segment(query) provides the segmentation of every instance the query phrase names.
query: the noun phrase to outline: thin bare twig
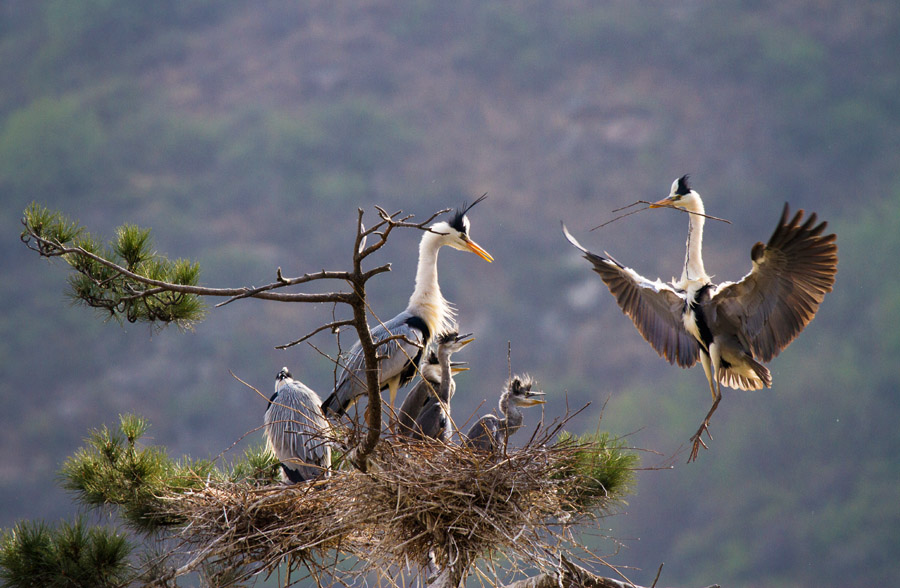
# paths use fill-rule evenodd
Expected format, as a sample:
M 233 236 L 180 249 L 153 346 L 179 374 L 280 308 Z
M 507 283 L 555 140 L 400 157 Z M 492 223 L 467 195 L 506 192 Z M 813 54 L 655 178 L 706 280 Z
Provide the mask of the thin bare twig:
M 615 209 L 611 212 L 618 212 L 630 208 L 639 204 L 646 204 L 647 206 L 616 217 L 589 230 L 592 231 L 604 227 L 616 221 L 626 217 L 651 208 L 651 202 L 640 200 L 636 201 L 636 202 L 626 206 Z M 720 221 L 728 224 L 732 224 L 729 220 L 697 212 L 669 206 L 659 208 L 670 208 L 685 213 L 694 214 L 712 220 Z
M 296 340 L 289 342 L 289 343 L 276 346 L 275 349 L 283 350 L 304 342 L 321 332 L 325 330 L 330 330 L 335 334 L 342 326 L 353 326 L 355 321 L 347 319 L 348 320 L 339 320 L 330 322 L 317 328 Z

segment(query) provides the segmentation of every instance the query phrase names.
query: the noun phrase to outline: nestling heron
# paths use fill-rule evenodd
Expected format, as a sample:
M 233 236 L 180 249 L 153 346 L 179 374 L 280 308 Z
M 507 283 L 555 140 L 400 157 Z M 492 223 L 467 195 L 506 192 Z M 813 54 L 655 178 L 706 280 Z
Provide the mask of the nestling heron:
M 457 388 L 452 373 L 468 370 L 461 363 L 451 362 L 451 356 L 473 340 L 469 334 L 461 336 L 454 330 L 437 338 L 437 351 L 430 352 L 427 361 L 419 367 L 423 377 L 409 392 L 399 410 L 398 421 L 398 432 L 402 435 L 415 439 L 431 438 L 449 442 L 452 432 L 452 422 L 450 416 L 450 402 Z
M 301 382 L 293 378 L 287 367 L 283 367 L 276 376 L 275 392 L 269 401 L 264 420 L 267 445 L 281 462 L 282 478 L 286 483 L 296 483 L 327 476 L 331 461 L 331 448 L 329 440 L 330 425 L 321 412 L 321 399 L 315 392 Z
M 413 378 L 420 360 L 432 337 L 451 329 L 455 311 L 450 303 L 443 298 L 438 282 L 437 259 L 440 248 L 446 246 L 463 251 L 473 252 L 488 262 L 493 262 L 492 256 L 469 237 L 470 222 L 466 214 L 474 206 L 483 200 L 483 195 L 470 205 L 459 208 L 449 222 L 443 221 L 432 224 L 422 236 L 419 247 L 419 256 L 414 290 L 404 311 L 382 324 L 375 326 L 371 331 L 372 338 L 377 343 L 391 336 L 402 336 L 377 347 L 380 390 L 388 388 L 390 392 L 390 405 L 394 406 L 397 390 Z M 322 411 L 327 415 L 342 416 L 353 402 L 366 393 L 365 363 L 361 347 L 358 341 L 351 349 L 346 363 L 333 392 L 322 405 Z
M 766 244 L 758 242 L 751 249 L 752 270 L 739 281 L 714 284 L 705 270 L 701 253 L 704 222 L 704 206 L 699 194 L 691 188 L 686 175 L 673 182 L 669 196 L 651 204 L 650 208 L 678 208 L 690 213 L 684 265 L 681 278 L 668 284 L 647 279 L 609 256 L 592 253 L 579 244 L 563 225 L 564 235 L 593 265 L 625 314 L 630 317 L 641 334 L 661 357 L 686 369 L 700 360 L 710 387 L 713 403 L 692 441 L 691 461 L 696 459 L 701 445 L 707 447 L 701 436 L 705 431 L 709 437 L 709 422 L 721 399 L 721 386 L 744 390 L 755 390 L 772 385 L 771 372 L 763 365 L 784 350 L 813 318 L 826 293 L 832 290 L 837 268 L 836 234 L 824 234 L 827 222 L 818 223 L 815 212 L 805 219 L 803 209 L 791 217 L 787 203 L 773 233 Z
M 482 417 L 472 425 L 466 436 L 465 445 L 484 451 L 499 452 L 505 448 L 508 438 L 521 428 L 524 423 L 524 416 L 519 408 L 544 404 L 544 392 L 533 390 L 534 382 L 532 378 L 526 375 L 515 375 L 506 382 L 498 404 L 499 416 L 491 414 Z

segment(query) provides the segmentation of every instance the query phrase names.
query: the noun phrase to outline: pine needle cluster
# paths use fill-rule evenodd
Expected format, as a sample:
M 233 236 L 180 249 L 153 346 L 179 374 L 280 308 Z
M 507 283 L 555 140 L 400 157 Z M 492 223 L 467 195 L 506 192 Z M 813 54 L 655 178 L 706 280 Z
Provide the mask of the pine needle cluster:
M 0 541 L 0 579 L 5 585 L 13 587 L 71 588 L 109 588 L 127 585 L 135 573 L 128 561 L 132 548 L 124 535 L 116 531 L 102 527 L 90 527 L 80 518 L 73 523 L 62 522 L 56 529 L 41 523 L 21 522 L 12 529 L 4 532 Z
M 135 275 L 162 283 L 188 286 L 197 286 L 200 270 L 199 265 L 188 260 L 179 259 L 172 261 L 154 251 L 149 230 L 128 224 L 119 227 L 114 238 L 106 245 L 77 223 L 59 213 L 32 203 L 25 211 L 23 221 L 24 229 L 20 238 L 29 247 L 45 257 L 61 257 L 77 272 L 68 279 L 70 297 L 77 303 L 102 310 L 105 316 L 121 321 L 154 323 L 162 325 L 173 323 L 183 328 L 189 328 L 205 315 L 204 305 L 198 295 L 154 286 L 144 281 L 136 280 Z
M 578 435 L 562 432 L 557 439 L 560 447 L 572 446 L 573 450 L 567 459 L 562 461 L 553 475 L 556 479 L 566 479 L 571 478 L 578 481 L 571 486 L 570 498 L 572 507 L 577 510 L 593 508 L 598 502 L 608 507 L 618 502 L 624 502 L 624 496 L 630 493 L 634 479 L 634 470 L 638 466 L 639 458 L 635 453 L 627 451 L 624 442 L 620 439 L 612 439 L 607 432 L 599 432 L 592 434 Z

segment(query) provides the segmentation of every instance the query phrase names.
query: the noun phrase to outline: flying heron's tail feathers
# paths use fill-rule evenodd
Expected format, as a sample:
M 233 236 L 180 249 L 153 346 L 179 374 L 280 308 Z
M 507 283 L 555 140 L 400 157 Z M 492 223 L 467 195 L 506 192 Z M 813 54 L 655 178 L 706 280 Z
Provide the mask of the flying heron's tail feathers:
M 739 370 L 732 366 L 722 368 L 721 383 L 729 388 L 743 390 L 757 390 L 771 387 L 772 383 L 772 378 L 769 369 L 751 357 L 747 356 L 745 358 L 747 365 L 744 370 Z

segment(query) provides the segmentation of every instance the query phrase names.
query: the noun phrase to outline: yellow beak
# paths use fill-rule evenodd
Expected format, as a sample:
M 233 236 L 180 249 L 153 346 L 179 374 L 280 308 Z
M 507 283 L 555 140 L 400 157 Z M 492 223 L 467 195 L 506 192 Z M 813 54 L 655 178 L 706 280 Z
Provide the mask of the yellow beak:
M 671 197 L 666 197 L 649 205 L 649 208 L 672 207 L 672 202 Z
M 470 239 L 466 239 L 465 243 L 472 252 L 475 253 L 488 262 L 493 262 L 493 257 L 476 243 Z

